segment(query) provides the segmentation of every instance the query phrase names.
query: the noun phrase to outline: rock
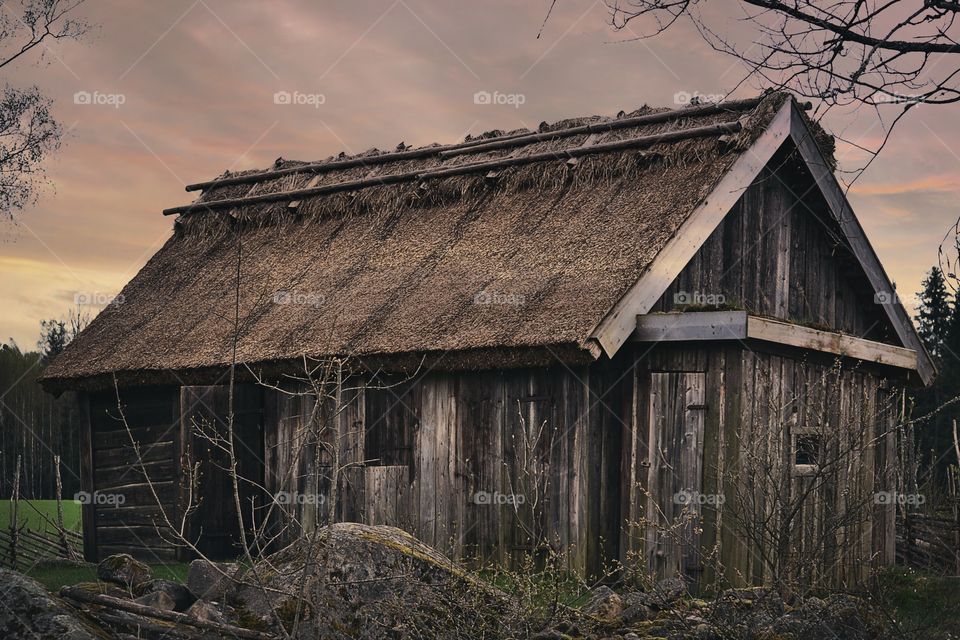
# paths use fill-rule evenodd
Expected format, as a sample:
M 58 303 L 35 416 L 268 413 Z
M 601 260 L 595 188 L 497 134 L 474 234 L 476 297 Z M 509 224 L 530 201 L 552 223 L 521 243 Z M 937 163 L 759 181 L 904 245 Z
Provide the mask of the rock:
M 234 563 L 216 563 L 201 559 L 191 562 L 188 571 L 186 586 L 195 598 L 207 600 L 219 601 L 223 599 L 227 590 L 234 586 L 233 576 L 237 574 L 238 565 Z
M 154 579 L 140 588 L 139 595 L 144 596 L 153 593 L 163 593 L 170 597 L 174 604 L 174 610 L 178 612 L 184 612 L 197 600 L 196 596 L 191 592 L 189 588 L 177 582 L 160 579 Z
M 788 611 L 778 593 L 770 588 L 730 589 L 722 593 L 712 608 L 711 621 L 715 627 L 722 630 L 724 637 L 739 637 L 760 639 L 789 638 L 797 639 L 816 638 L 833 638 L 837 640 L 864 640 L 887 636 L 890 630 L 882 616 L 872 614 L 872 610 L 866 602 L 853 596 L 845 595 L 833 595 L 824 600 L 812 596 L 803 601 L 791 594 L 794 608 Z
M 12 570 L 0 569 L 0 617 L 0 637 L 7 639 L 101 640 L 109 637 L 105 632 L 80 613 L 59 599 L 50 595 L 43 586 L 34 580 Z
M 273 628 L 279 623 L 287 625 L 297 616 L 304 621 L 297 637 L 383 637 L 387 635 L 414 637 L 432 629 L 449 629 L 452 637 L 467 636 L 476 637 L 504 635 L 504 626 L 520 616 L 505 615 L 516 604 L 503 592 L 475 578 L 441 554 L 398 528 L 351 523 L 338 523 L 320 529 L 315 536 L 305 537 L 260 562 L 247 572 L 243 584 L 227 593 L 226 601 L 236 607 L 239 619 L 256 618 Z
M 130 588 L 134 588 L 151 580 L 152 573 L 149 567 L 128 554 L 116 554 L 108 557 L 99 563 L 97 570 L 98 579 Z
M 653 618 L 655 614 L 650 605 L 651 600 L 648 594 L 637 592 L 629 592 L 621 595 L 622 606 L 621 623 L 627 625 Z
M 198 620 L 213 622 L 223 624 L 227 622 L 225 616 L 212 604 L 204 600 L 198 600 L 186 610 L 186 614 Z
M 610 588 L 606 586 L 601 586 L 592 590 L 589 598 L 585 604 L 581 607 L 581 611 L 595 617 L 607 622 L 612 622 L 619 619 L 623 610 L 623 603 L 620 596 Z
M 651 604 L 654 608 L 665 609 L 678 600 L 683 596 L 687 594 L 687 585 L 685 581 L 682 577 L 674 577 L 660 580 L 656 582 L 649 593 L 651 598 Z
M 692 637 L 698 640 L 718 640 L 722 637 L 715 628 L 706 623 L 700 623 L 695 626 L 692 631 Z
M 175 609 L 175 603 L 172 597 L 163 591 L 153 591 L 137 598 L 133 601 L 139 604 L 163 610 L 172 611 Z

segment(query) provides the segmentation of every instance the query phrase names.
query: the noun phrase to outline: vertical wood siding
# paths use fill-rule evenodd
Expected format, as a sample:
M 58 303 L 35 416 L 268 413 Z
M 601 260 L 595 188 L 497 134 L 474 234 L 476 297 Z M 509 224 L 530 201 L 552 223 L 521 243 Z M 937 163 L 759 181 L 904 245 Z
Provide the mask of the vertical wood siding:
M 839 230 L 819 192 L 813 189 L 809 176 L 785 168 L 778 171 L 764 170 L 665 293 L 651 311 L 667 311 L 678 308 L 674 295 L 685 292 L 690 298 L 683 303 L 698 302 L 692 296 L 724 296 L 726 304 L 758 314 L 838 331 L 875 340 L 898 344 L 895 333 L 874 299 L 874 292 L 851 253 L 840 240 Z
M 779 576 L 804 584 L 843 587 L 863 582 L 871 567 L 893 562 L 893 506 L 876 502 L 877 492 L 893 490 L 892 461 L 895 451 L 895 387 L 880 372 L 856 367 L 838 368 L 833 361 L 795 353 L 751 350 L 738 346 L 714 344 L 697 348 L 681 345 L 659 345 L 641 356 L 634 377 L 637 400 L 624 468 L 629 522 L 624 535 L 624 552 L 662 576 L 682 572 L 706 585 L 768 584 Z M 795 464 L 795 435 L 809 433 L 823 439 L 823 460 L 832 461 L 819 476 L 804 475 Z M 696 484 L 697 462 L 705 502 L 699 505 L 701 531 L 698 542 L 687 527 L 687 518 L 698 509 L 679 510 L 670 497 L 680 487 Z M 683 453 L 687 439 L 701 428 L 699 422 L 691 421 L 690 410 L 703 380 L 703 443 L 697 461 Z M 697 547 L 703 562 L 691 564 L 687 549 Z M 716 494 L 723 498 L 714 504 L 708 499 Z
M 341 475 L 338 519 L 398 525 L 454 557 L 515 564 L 541 540 L 563 554 L 572 570 L 597 573 L 620 557 L 622 471 L 623 465 L 621 438 L 630 432 L 628 414 L 632 411 L 633 377 L 619 362 L 603 367 L 532 369 L 495 372 L 432 373 L 415 381 L 379 380 L 366 383 L 347 403 L 340 424 L 340 437 L 349 441 L 343 456 L 356 467 Z M 303 491 L 312 490 L 310 463 L 289 459 L 310 399 L 274 393 L 266 419 L 266 480 L 270 492 L 292 482 Z M 302 508 L 296 505 L 298 519 L 310 526 L 316 524 Z M 329 493 L 329 485 L 320 484 L 319 493 Z

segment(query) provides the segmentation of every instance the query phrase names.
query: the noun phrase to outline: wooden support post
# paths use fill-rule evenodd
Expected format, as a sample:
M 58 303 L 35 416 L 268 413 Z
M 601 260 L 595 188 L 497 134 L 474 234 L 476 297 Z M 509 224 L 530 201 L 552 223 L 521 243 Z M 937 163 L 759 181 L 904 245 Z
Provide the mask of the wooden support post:
M 72 560 L 76 559 L 72 546 L 67 538 L 64 518 L 62 496 L 62 481 L 60 467 L 61 463 L 61 459 L 60 455 L 54 455 L 55 485 L 55 494 L 57 514 L 56 515 L 56 523 L 61 550 L 61 553 L 66 557 Z
M 93 441 L 90 398 L 88 393 L 84 392 L 79 395 L 81 424 L 80 423 L 80 447 L 81 469 L 80 477 L 81 495 L 87 497 L 82 505 L 82 522 L 84 557 L 88 562 L 98 562 L 98 557 L 96 535 L 96 509 L 93 498 L 95 490 L 94 477 Z

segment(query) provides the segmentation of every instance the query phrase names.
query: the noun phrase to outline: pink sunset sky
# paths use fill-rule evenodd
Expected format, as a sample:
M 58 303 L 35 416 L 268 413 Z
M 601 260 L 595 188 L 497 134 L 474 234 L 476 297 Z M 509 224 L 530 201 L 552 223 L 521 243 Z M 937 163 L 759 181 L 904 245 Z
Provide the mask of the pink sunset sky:
M 422 0 L 316 2 L 209 0 L 169 0 L 146 3 L 98 0 L 82 5 L 81 14 L 99 28 L 81 42 L 52 43 L 41 58 L 14 65 L 4 80 L 18 87 L 36 84 L 55 101 L 54 113 L 69 132 L 63 148 L 47 166 L 51 185 L 36 203 L 0 227 L 0 342 L 12 338 L 24 349 L 36 345 L 40 319 L 65 316 L 79 294 L 90 300 L 93 313 L 131 278 L 171 233 L 173 219 L 161 216 L 161 209 L 192 200 L 183 185 L 214 177 L 224 171 L 268 166 L 277 158 L 316 160 L 339 152 L 453 141 L 491 129 L 536 128 L 540 122 L 588 114 L 612 114 L 644 104 L 673 106 L 675 93 L 725 94 L 742 79 L 744 71 L 737 61 L 714 52 L 685 24 L 654 40 L 620 42 L 633 34 L 611 29 L 608 8 L 601 0 L 561 0 L 537 40 L 550 1 L 433 2 Z M 957 107 L 921 106 L 900 123 L 886 149 L 849 193 L 852 203 L 887 270 L 910 305 L 925 271 L 937 261 L 937 247 L 957 216 L 960 199 L 960 128 L 955 127 Z M 876 147 L 884 129 L 873 113 L 829 113 L 823 124 L 862 146 Z M 840 167 L 854 169 L 865 161 L 862 153 L 841 145 Z M 478 90 L 518 97 L 505 104 L 475 104 Z M 734 2 L 722 6 L 733 30 L 740 15 Z M 277 91 L 299 96 L 298 104 L 276 104 Z M 760 85 L 740 87 L 735 97 L 757 94 Z

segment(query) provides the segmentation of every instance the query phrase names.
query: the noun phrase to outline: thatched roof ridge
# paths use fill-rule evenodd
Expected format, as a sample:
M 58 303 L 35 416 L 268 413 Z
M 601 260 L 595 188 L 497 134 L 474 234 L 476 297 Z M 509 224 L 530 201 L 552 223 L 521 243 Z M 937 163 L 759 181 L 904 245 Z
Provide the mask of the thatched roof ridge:
M 178 372 L 212 371 L 230 364 L 234 334 L 238 362 L 259 366 L 327 355 L 346 355 L 385 366 L 393 359 L 411 363 L 430 353 L 439 368 L 540 365 L 545 357 L 570 362 L 596 357 L 584 344 L 587 334 L 643 271 L 744 149 L 762 132 L 788 96 L 772 93 L 748 110 L 672 118 L 651 124 L 538 140 L 519 146 L 443 158 L 433 154 L 325 171 L 268 172 L 384 155 L 375 151 L 305 164 L 281 159 L 271 169 L 248 173 L 257 181 L 206 187 L 198 202 L 214 202 L 381 176 L 383 183 L 354 190 L 180 215 L 171 238 L 123 290 L 122 303 L 106 309 L 45 372 L 50 387 L 75 385 L 81 380 L 105 380 L 114 373 L 140 383 Z M 735 135 L 695 138 L 580 157 L 571 162 L 561 150 L 713 125 L 734 120 L 743 124 Z M 558 159 L 432 180 L 390 183 L 391 176 L 434 170 L 556 151 Z M 541 126 L 541 132 L 568 131 L 582 125 L 617 120 L 592 117 Z M 236 305 L 241 312 L 238 332 L 233 322 Z M 620 119 L 653 113 L 648 107 Z M 507 139 L 502 134 L 486 136 L 483 140 Z

